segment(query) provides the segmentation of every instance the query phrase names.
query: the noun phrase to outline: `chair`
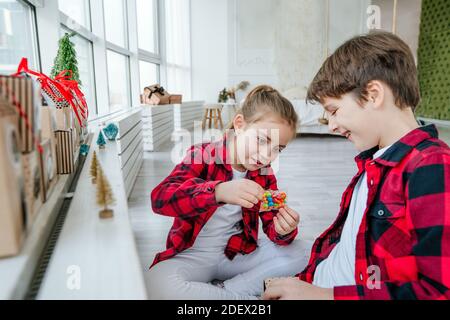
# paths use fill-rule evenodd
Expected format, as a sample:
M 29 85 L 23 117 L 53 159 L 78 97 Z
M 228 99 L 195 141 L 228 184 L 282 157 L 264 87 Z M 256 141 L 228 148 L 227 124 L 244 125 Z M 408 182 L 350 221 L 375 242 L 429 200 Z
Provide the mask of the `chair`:
M 219 130 L 218 126 L 220 123 L 220 129 L 224 129 L 224 127 L 222 117 L 222 110 L 223 106 L 219 104 L 213 104 L 209 105 L 205 105 L 204 107 L 204 111 L 205 109 L 202 125 L 202 126 L 203 131 L 206 127 L 206 123 L 208 120 L 208 128 L 211 129 L 212 127 L 212 123 L 214 120 L 214 128 Z

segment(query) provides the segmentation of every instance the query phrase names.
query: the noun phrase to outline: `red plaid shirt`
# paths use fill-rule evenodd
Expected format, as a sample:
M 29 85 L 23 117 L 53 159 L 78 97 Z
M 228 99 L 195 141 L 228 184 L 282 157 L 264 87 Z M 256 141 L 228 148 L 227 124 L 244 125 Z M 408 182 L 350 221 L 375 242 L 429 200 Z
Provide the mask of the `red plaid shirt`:
M 183 161 L 175 167 L 171 174 L 158 185 L 151 193 L 152 208 L 155 213 L 175 218 L 167 239 L 166 250 L 157 254 L 151 267 L 164 260 L 168 259 L 189 248 L 193 245 L 198 234 L 217 209 L 224 204 L 216 203 L 215 188 L 219 183 L 231 181 L 233 177 L 232 167 L 227 160 L 227 145 L 225 137 L 222 141 L 194 146 L 189 150 L 187 155 Z M 274 228 L 273 219 L 277 211 L 259 213 L 259 204 L 250 209 L 242 208 L 243 228 L 242 233 L 233 235 L 229 240 L 224 253 L 231 261 L 237 253 L 248 254 L 254 251 L 257 246 L 259 217 L 262 219 L 263 229 L 270 240 L 279 245 L 288 245 L 293 241 L 298 233 L 297 229 L 285 236 L 278 235 Z M 277 181 L 270 167 L 255 171 L 248 171 L 246 178 L 256 182 L 266 190 L 277 190 Z
M 340 239 L 343 227 L 346 220 L 353 191 L 361 175 L 366 172 L 369 186 L 368 205 L 358 233 L 356 244 L 355 286 L 334 287 L 335 299 L 375 299 L 379 300 L 400 299 L 450 299 L 450 149 L 445 143 L 439 140 L 435 126 L 431 125 L 414 130 L 395 144 L 378 159 L 371 160 L 377 148 L 362 153 L 355 159 L 358 167 L 358 172 L 343 195 L 339 214 L 335 223 L 317 239 L 313 247 L 310 262 L 304 271 L 298 275 L 301 280 L 312 283 L 315 271 L 319 263 L 327 258 Z M 374 281 L 378 273 L 380 277 L 379 287 Z

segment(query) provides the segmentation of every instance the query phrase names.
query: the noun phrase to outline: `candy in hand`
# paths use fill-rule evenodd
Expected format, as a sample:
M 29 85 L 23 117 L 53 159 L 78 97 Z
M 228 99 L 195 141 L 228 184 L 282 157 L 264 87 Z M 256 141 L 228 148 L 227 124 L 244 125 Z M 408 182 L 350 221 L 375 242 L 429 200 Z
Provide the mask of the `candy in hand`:
M 260 212 L 272 211 L 273 210 L 278 210 L 285 207 L 287 203 L 287 197 L 285 192 L 278 191 L 274 190 L 269 190 L 264 193 L 263 199 L 261 203 L 260 210 Z

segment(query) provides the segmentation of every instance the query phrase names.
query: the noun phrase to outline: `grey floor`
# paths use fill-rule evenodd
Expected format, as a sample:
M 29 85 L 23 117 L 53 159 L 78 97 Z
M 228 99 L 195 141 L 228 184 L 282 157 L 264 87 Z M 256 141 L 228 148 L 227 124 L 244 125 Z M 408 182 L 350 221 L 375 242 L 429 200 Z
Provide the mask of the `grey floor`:
M 289 205 L 300 213 L 301 218 L 299 238 L 313 240 L 332 223 L 337 214 L 342 193 L 356 170 L 353 159 L 357 153 L 352 144 L 342 138 L 325 136 L 301 136 L 296 138 L 281 155 L 278 176 L 279 189 L 287 192 Z M 129 210 L 143 270 L 147 269 L 153 260 L 155 253 L 164 249 L 166 237 L 173 220 L 168 217 L 158 216 L 152 212 L 150 202 L 150 192 L 156 185 L 170 173 L 174 166 L 170 159 L 171 145 L 166 145 L 162 152 L 145 153 L 144 161 L 129 201 Z M 261 231 L 260 233 L 261 238 L 265 236 Z

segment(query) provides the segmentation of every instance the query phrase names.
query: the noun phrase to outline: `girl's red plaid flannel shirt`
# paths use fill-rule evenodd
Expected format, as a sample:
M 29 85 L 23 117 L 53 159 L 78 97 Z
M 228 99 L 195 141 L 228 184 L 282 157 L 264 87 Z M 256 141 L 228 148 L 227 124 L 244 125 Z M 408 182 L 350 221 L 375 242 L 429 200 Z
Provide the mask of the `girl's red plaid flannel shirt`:
M 164 260 L 168 259 L 189 248 L 193 245 L 197 236 L 205 224 L 222 204 L 216 202 L 215 195 L 215 188 L 217 184 L 232 180 L 233 175 L 231 166 L 227 160 L 227 138 L 215 143 L 208 143 L 191 147 L 185 159 L 175 167 L 171 174 L 158 185 L 151 193 L 152 208 L 155 213 L 175 218 L 167 239 L 166 250 L 157 254 L 151 267 Z M 285 236 L 278 235 L 274 228 L 273 219 L 277 211 L 259 213 L 259 204 L 250 209 L 242 208 L 243 226 L 242 233 L 232 236 L 229 240 L 224 253 L 229 259 L 233 259 L 237 253 L 248 254 L 254 251 L 257 246 L 259 219 L 261 217 L 263 230 L 271 241 L 279 245 L 288 245 L 295 239 L 298 229 Z M 260 185 L 266 190 L 277 190 L 277 181 L 270 167 L 256 171 L 248 172 L 246 178 L 254 181 Z

